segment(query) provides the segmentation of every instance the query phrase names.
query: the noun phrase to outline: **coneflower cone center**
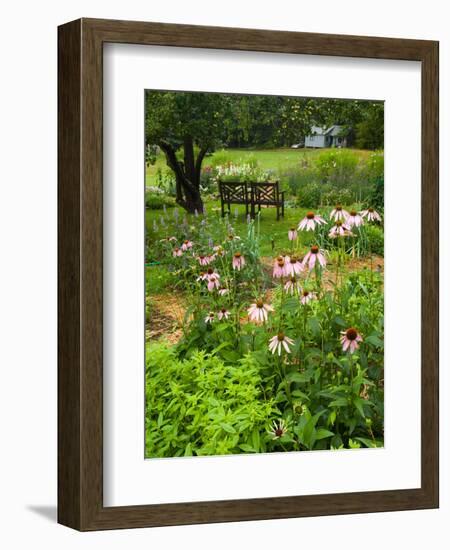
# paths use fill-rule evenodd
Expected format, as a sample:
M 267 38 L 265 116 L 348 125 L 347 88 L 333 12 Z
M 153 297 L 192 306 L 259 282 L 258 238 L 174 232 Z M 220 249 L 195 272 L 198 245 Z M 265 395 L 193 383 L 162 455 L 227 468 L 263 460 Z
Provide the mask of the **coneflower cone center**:
M 314 219 L 315 215 L 314 212 L 311 211 L 306 214 L 306 218 L 310 220 L 313 219 Z
M 283 434 L 284 433 L 282 428 L 278 428 L 275 430 L 275 434 L 277 437 L 281 437 Z
M 318 254 L 319 250 L 319 247 L 317 246 L 312 246 L 311 249 L 311 253 L 316 254 Z
M 264 306 L 263 300 L 259 299 L 258 301 L 257 299 L 256 306 L 259 308 L 263 308 Z
M 284 340 L 285 337 L 283 332 L 279 332 L 281 333 L 278 333 L 277 337 L 280 342 Z
M 350 213 L 351 216 L 353 217 L 357 215 L 357 212 L 355 210 L 351 210 Z
M 368 208 L 368 212 L 371 213 L 375 212 L 374 211 L 374 209 L 372 208 Z
M 340 205 L 336 205 L 335 210 L 338 211 L 342 211 L 342 206 Z
M 214 273 L 214 270 L 212 268 L 208 268 L 207 273 L 210 275 Z
M 358 334 L 355 328 L 348 328 L 346 332 L 346 336 L 349 340 L 353 341 L 356 340 Z
M 239 259 L 241 257 L 241 253 L 240 252 L 236 252 L 234 255 L 235 258 Z
M 302 295 L 305 297 L 307 297 L 309 295 L 309 291 L 303 291 Z

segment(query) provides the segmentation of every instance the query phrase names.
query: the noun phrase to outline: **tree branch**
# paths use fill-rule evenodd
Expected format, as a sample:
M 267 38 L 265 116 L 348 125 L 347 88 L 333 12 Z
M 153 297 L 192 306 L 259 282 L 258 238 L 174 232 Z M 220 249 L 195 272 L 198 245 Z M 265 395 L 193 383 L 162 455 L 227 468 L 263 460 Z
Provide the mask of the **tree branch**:
M 180 184 L 185 187 L 191 192 L 195 192 L 196 190 L 195 186 L 187 179 L 183 169 L 181 163 L 177 160 L 175 151 L 172 146 L 168 143 L 161 140 L 158 144 L 163 151 L 166 157 L 166 161 L 168 165 L 174 172 L 176 177 L 177 185 L 177 200 L 178 198 L 178 185 Z
M 197 187 L 198 188 L 200 184 L 200 177 L 201 167 L 204 157 L 208 151 L 208 147 L 205 147 L 201 148 L 197 156 L 197 158 L 195 164 L 195 169 L 196 179 L 195 183 Z

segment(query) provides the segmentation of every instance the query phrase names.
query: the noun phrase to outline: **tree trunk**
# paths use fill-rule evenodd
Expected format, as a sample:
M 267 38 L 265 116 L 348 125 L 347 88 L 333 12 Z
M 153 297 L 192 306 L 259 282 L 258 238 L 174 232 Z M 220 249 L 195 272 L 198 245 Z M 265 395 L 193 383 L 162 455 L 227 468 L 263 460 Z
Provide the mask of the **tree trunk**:
M 193 140 L 191 136 L 185 136 L 183 143 L 184 155 L 184 162 L 179 161 L 176 157 L 175 149 L 169 144 L 165 142 L 160 142 L 159 145 L 165 154 L 167 165 L 173 170 L 176 180 L 176 202 L 189 213 L 203 213 L 203 203 L 200 192 L 200 179 L 201 165 L 208 148 L 201 149 L 195 160 Z

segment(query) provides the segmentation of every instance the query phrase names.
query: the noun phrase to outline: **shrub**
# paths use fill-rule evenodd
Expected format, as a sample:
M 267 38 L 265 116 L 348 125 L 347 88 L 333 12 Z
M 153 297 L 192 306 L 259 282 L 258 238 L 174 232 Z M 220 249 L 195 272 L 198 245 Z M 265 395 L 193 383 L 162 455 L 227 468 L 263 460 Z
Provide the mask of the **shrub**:
M 236 454 L 242 452 L 264 452 L 266 448 L 267 430 L 271 421 L 279 416 L 273 400 L 262 400 L 261 379 L 257 365 L 249 355 L 234 366 L 227 365 L 213 354 L 207 354 L 201 351 L 196 352 L 188 359 L 178 360 L 173 349 L 164 344 L 156 343 L 147 346 L 146 361 L 146 457 L 159 457 Z
M 384 179 L 382 175 L 375 180 L 373 184 L 370 192 L 367 198 L 368 204 L 374 208 L 380 210 L 384 210 Z
M 317 205 L 321 204 L 321 195 L 322 193 L 321 186 L 314 182 L 304 185 L 298 189 L 297 194 L 297 202 L 298 206 L 302 207 L 311 208 L 317 207 Z
M 172 207 L 176 204 L 174 198 L 160 192 L 156 193 L 152 191 L 150 192 L 146 192 L 145 197 L 145 204 L 146 208 L 156 210 L 163 209 L 165 205 L 167 207 Z
M 372 253 L 380 255 L 384 255 L 384 233 L 382 227 L 375 225 L 366 225 L 365 229 L 370 245 L 370 249 Z
M 354 180 L 356 173 L 356 169 L 359 162 L 359 158 L 355 153 L 350 150 L 342 149 L 326 151 L 319 154 L 316 160 L 315 165 L 318 178 L 324 183 L 331 183 L 343 185 L 347 185 Z
M 333 206 L 337 204 L 352 204 L 355 199 L 354 193 L 348 188 L 337 189 L 333 187 L 322 193 L 321 200 L 321 205 L 326 205 Z

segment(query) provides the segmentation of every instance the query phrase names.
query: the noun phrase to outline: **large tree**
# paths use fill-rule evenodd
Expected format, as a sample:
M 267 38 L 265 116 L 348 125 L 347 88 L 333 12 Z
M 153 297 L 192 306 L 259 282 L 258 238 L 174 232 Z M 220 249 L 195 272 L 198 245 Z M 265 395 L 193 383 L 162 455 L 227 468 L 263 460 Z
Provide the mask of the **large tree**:
M 176 202 L 189 212 L 203 212 L 203 204 L 200 192 L 200 176 L 203 159 L 208 151 L 212 151 L 224 133 L 224 120 L 226 115 L 227 107 L 224 95 L 194 92 L 163 92 L 147 91 L 146 96 L 146 144 L 151 145 L 158 145 L 165 155 L 167 164 L 173 171 L 176 182 Z

